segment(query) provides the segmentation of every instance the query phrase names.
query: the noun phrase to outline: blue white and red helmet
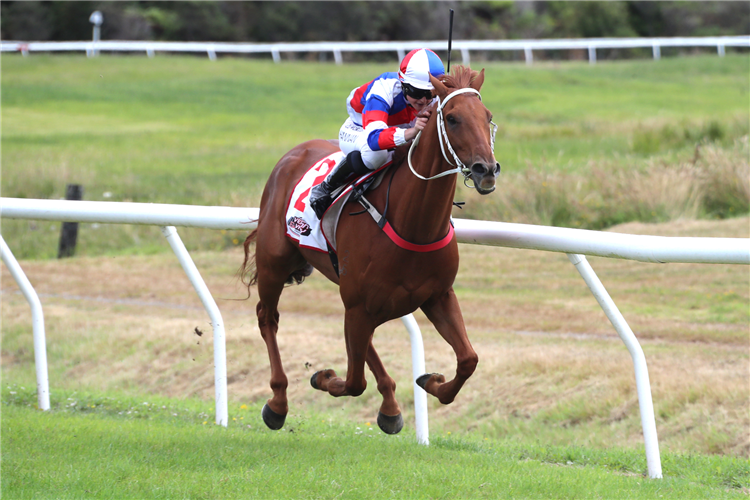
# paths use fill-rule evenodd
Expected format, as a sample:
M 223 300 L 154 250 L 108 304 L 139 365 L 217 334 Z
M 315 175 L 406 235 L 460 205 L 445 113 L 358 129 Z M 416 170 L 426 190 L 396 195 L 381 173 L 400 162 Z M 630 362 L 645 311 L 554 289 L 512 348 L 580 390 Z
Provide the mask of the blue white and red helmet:
M 429 75 L 439 78 L 445 74 L 445 68 L 439 56 L 429 49 L 415 49 L 408 53 L 401 62 L 398 75 L 400 81 L 418 89 L 427 90 L 434 89 L 430 81 Z

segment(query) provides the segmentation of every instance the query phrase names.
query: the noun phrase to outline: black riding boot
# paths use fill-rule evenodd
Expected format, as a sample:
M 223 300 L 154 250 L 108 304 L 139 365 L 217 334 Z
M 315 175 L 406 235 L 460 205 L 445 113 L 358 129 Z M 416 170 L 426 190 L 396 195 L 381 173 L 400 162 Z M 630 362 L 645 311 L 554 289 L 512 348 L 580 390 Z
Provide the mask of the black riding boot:
M 310 205 L 319 219 L 321 219 L 324 213 L 333 202 L 331 194 L 334 190 L 343 185 L 350 176 L 355 173 L 351 162 L 347 156 L 343 161 L 336 166 L 329 174 L 324 181 L 312 188 L 309 200 Z

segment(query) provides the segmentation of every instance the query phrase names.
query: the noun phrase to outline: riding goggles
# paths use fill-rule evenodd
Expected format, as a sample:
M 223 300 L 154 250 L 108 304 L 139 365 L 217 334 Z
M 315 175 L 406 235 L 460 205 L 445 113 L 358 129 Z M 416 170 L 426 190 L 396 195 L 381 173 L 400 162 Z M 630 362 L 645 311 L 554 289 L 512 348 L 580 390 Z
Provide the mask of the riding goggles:
M 426 98 L 429 100 L 431 100 L 433 96 L 432 94 L 432 90 L 428 89 L 420 89 L 413 86 L 405 82 L 402 82 L 402 87 L 405 95 L 412 98 L 416 100 L 421 100 L 422 98 Z

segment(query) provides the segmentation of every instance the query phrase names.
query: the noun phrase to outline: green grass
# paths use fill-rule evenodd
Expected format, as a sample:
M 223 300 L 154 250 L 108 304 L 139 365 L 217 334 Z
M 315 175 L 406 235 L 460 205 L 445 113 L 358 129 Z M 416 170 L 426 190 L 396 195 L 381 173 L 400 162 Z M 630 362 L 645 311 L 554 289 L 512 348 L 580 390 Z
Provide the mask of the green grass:
M 211 410 L 203 402 L 72 393 L 54 398 L 52 412 L 37 411 L 34 392 L 13 385 L 2 388 L 2 495 L 7 498 L 459 498 L 743 498 L 750 481 L 750 469 L 745 459 L 671 454 L 662 455 L 664 480 L 645 479 L 645 459 L 640 451 L 549 446 L 446 436 L 433 437 L 429 447 L 418 445 L 409 430 L 394 438 L 371 427 L 330 421 L 313 414 L 291 415 L 284 431 L 273 432 L 258 424 L 258 407 L 232 407 L 229 415 L 248 415 L 248 420 L 232 420 L 227 429 L 212 424 Z
M 192 329 L 205 321 L 203 309 L 153 308 L 44 297 L 54 408 L 49 414 L 34 410 L 34 382 L 28 307 L 20 296 L 9 294 L 3 298 L 2 495 L 8 498 L 158 498 L 162 497 L 257 498 L 512 498 L 516 497 L 701 498 L 746 496 L 748 485 L 746 390 L 747 272 L 715 267 L 659 267 L 602 259 L 591 261 L 639 337 L 646 340 L 665 480 L 644 480 L 646 467 L 629 357 L 620 344 L 603 338 L 577 341 L 520 335 L 527 331 L 611 334 L 607 320 L 585 322 L 579 318 L 602 314 L 563 256 L 474 247 L 462 250 L 462 267 L 456 285 L 472 337 L 482 349 L 482 365 L 455 407 L 442 407 L 431 400 L 431 447 L 416 446 L 411 424 L 398 437 L 388 437 L 366 425 L 379 400 L 375 390 L 347 403 L 307 392 L 299 392 L 284 432 L 267 431 L 258 415 L 268 391 L 254 392 L 253 380 L 266 380 L 267 358 L 260 339 L 251 335 L 252 304 L 219 303 L 226 318 L 234 398 L 251 402 L 248 409 L 231 402 L 229 429 L 213 426 L 211 347 L 194 343 Z M 334 138 L 344 117 L 343 100 L 351 88 L 393 65 L 280 64 L 232 58 L 113 56 L 1 56 L 2 196 L 59 199 L 70 181 L 84 184 L 84 199 L 257 207 L 264 180 L 279 157 L 295 144 L 314 137 Z M 646 191 L 645 201 L 628 195 L 663 178 L 672 192 L 682 177 L 709 179 L 704 190 L 715 195 L 695 215 L 725 218 L 748 210 L 742 182 L 747 164 L 749 57 L 735 55 L 589 64 L 488 64 L 483 97 L 500 125 L 496 155 L 505 168 L 498 190 L 510 193 L 481 199 L 460 187 L 460 197 L 471 203 L 455 216 L 508 220 L 535 212 L 535 222 L 572 225 L 588 216 L 602 227 L 626 220 L 669 220 L 683 213 L 668 207 L 657 191 Z M 78 255 L 119 257 L 23 263 L 34 284 L 57 280 L 48 291 L 59 294 L 74 288 L 84 294 L 182 305 L 190 286 L 168 270 L 177 265 L 171 256 L 129 257 L 170 251 L 157 227 L 80 225 Z M 193 254 L 212 291 L 221 299 L 239 295 L 227 283 L 239 262 L 235 248 L 245 234 L 182 228 L 179 233 Z M 286 292 L 283 332 L 340 329 L 339 304 L 334 286 L 315 276 L 300 289 Z M 45 259 L 56 255 L 59 223 L 2 220 L 3 236 L 19 259 Z M 411 368 L 395 354 L 407 351 L 397 345 L 380 351 L 398 374 L 400 400 L 409 419 Z M 207 400 L 171 400 L 159 395 L 178 382 L 177 394 L 203 395 Z M 309 351 L 289 361 L 290 371 L 302 380 Z M 336 342 L 313 354 L 326 363 L 343 344 L 337 332 Z M 593 183 L 597 179 L 618 176 L 641 183 Z M 701 358 L 700 378 L 681 372 Z M 59 282 L 66 273 L 77 278 L 66 287 Z M 720 176 L 707 167 L 727 163 Z M 506 216 L 503 209 L 515 203 L 518 211 Z M 155 274 L 167 272 L 153 292 Z M 700 450 L 700 454 L 673 453 L 668 450 Z M 576 190 L 591 184 L 596 195 Z M 682 268 L 688 280 L 675 282 Z M 549 271 L 550 260 L 564 271 Z M 309 311 L 313 301 L 324 310 Z
M 312 138 L 335 138 L 345 115 L 343 102 L 350 89 L 384 71 L 393 70 L 395 65 L 294 63 L 275 64 L 271 62 L 227 57 L 213 62 L 205 58 L 160 56 L 150 59 L 140 55 L 88 58 L 78 55 L 35 55 L 31 57 L 10 54 L 2 56 L 2 138 L 0 190 L 5 197 L 63 198 L 67 182 L 84 185 L 84 199 L 205 205 L 258 206 L 263 185 L 276 161 L 294 145 Z M 474 64 L 487 70 L 482 96 L 500 126 L 495 154 L 505 170 L 499 185 L 527 172 L 569 173 L 587 178 L 593 164 L 605 170 L 643 170 L 643 161 L 678 163 L 694 157 L 696 144 L 708 143 L 731 148 L 737 139 L 748 134 L 748 98 L 750 59 L 742 54 L 721 58 L 709 56 L 601 63 L 594 66 L 582 63 L 523 65 L 494 63 Z M 121 226 L 102 230 L 83 224 L 78 254 L 92 255 L 167 251 L 158 229 Z M 4 220 L 4 235 L 19 258 L 54 258 L 60 224 L 36 224 Z M 581 219 L 592 207 L 578 208 L 569 202 L 551 212 L 542 196 L 536 223 L 599 228 L 655 213 L 656 221 L 673 216 L 668 210 L 615 210 L 600 222 Z M 522 215 L 505 214 L 507 205 L 461 190 L 459 198 L 468 198 L 470 208 L 458 216 L 512 221 Z M 211 231 L 194 231 L 183 237 L 189 249 L 218 249 L 233 245 L 234 237 L 224 238 Z M 737 202 L 710 201 L 708 212 L 729 215 L 746 212 L 744 196 Z M 534 182 L 527 188 L 537 195 L 538 187 Z

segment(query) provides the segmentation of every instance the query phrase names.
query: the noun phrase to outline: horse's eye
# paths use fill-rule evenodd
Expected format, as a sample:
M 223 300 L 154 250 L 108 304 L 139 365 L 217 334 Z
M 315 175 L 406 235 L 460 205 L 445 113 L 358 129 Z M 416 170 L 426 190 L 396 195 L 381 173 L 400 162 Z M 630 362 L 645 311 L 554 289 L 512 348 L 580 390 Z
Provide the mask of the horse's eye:
M 455 118 L 451 115 L 449 115 L 446 117 L 446 121 L 447 121 L 449 125 L 455 125 L 457 122 Z

